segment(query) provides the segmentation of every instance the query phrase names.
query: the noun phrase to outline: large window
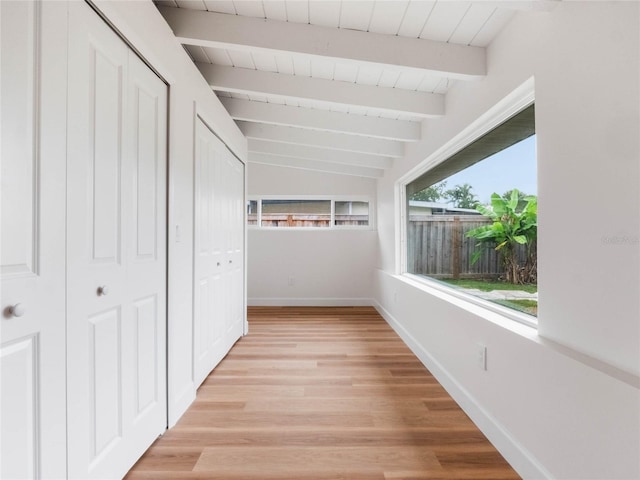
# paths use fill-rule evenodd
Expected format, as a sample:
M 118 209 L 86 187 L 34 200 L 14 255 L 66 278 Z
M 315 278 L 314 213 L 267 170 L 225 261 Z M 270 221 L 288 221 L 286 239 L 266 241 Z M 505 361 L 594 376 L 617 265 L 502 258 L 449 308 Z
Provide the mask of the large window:
M 247 211 L 248 225 L 263 228 L 318 228 L 322 229 L 371 227 L 370 201 L 366 199 L 324 198 L 279 198 L 264 197 L 262 198 L 250 199 L 247 203 Z
M 470 295 L 533 316 L 537 315 L 537 199 L 534 106 L 531 105 L 440 162 L 406 185 L 406 272 L 431 279 Z

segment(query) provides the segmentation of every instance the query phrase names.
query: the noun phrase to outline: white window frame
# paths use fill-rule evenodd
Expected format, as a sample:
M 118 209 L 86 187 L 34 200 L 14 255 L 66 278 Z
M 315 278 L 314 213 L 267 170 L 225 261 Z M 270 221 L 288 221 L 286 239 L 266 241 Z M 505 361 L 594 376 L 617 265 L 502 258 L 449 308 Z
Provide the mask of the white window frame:
M 466 147 L 533 103 L 535 99 L 535 84 L 533 76 L 525 82 L 448 142 L 395 182 L 396 236 L 396 274 L 411 280 L 446 293 L 531 327 L 537 328 L 537 318 L 463 292 L 430 278 L 412 274 L 407 271 L 407 251 L 406 234 L 408 217 L 406 191 L 407 185 L 428 171 L 441 163 L 446 161 L 456 153 Z
M 348 230 L 375 230 L 375 210 L 373 199 L 367 196 L 333 195 L 249 195 L 247 201 L 257 201 L 257 221 L 256 225 L 248 225 L 248 229 L 255 229 L 277 231 L 325 231 Z M 270 227 L 261 225 L 262 219 L 262 200 L 304 200 L 327 201 L 331 201 L 331 210 L 330 225 L 326 227 Z M 368 225 L 335 225 L 335 202 L 342 202 L 367 202 L 369 206 L 368 217 L 369 220 Z

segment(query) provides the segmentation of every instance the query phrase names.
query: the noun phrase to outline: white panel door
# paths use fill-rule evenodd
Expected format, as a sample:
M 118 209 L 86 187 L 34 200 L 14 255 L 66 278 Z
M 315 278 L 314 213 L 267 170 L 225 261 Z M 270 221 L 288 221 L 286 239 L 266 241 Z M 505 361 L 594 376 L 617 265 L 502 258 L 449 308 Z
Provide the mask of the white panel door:
M 66 43 L 58 38 L 53 30 L 66 28 L 66 6 L 58 4 L 2 1 L 0 5 L 1 83 L 1 189 L 1 224 L 0 276 L 1 282 L 0 355 L 0 479 L 62 478 L 66 477 L 65 332 L 65 171 L 66 151 L 64 134 L 66 73 L 55 66 L 55 59 L 64 55 Z
M 215 365 L 224 355 L 224 307 L 229 302 L 224 293 L 225 286 L 223 280 L 225 269 L 220 221 L 224 199 L 223 192 L 218 187 L 222 173 L 222 158 L 224 146 L 199 118 L 196 125 L 195 165 L 194 163 L 195 186 L 194 199 L 195 207 L 194 240 L 194 380 L 196 385 L 200 385 Z
M 167 88 L 84 2 L 71 2 L 69 20 L 69 66 L 67 232 L 68 277 L 67 281 L 68 403 L 69 478 L 121 478 L 166 426 L 166 108 Z
M 226 183 L 229 190 L 228 194 L 226 222 L 226 254 L 227 260 L 226 283 L 228 290 L 227 296 L 230 300 L 226 325 L 227 351 L 243 333 L 244 319 L 244 240 L 245 223 L 244 165 L 226 149 L 224 158 Z
M 244 247 L 244 167 L 202 121 L 198 118 L 196 128 L 195 162 L 194 169 L 195 180 L 194 263 L 194 383 L 199 386 L 243 333 L 244 305 Z M 242 319 L 238 325 L 237 318 Z

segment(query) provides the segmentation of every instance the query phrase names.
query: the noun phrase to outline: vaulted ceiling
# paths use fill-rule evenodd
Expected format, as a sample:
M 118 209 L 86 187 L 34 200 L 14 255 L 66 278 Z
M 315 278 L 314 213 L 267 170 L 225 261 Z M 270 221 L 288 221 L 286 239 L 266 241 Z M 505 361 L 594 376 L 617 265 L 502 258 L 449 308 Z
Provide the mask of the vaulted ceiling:
M 248 139 L 250 162 L 377 178 L 403 155 L 405 143 L 421 140 L 423 120 L 445 116 L 446 93 L 457 83 L 478 81 L 486 75 L 486 47 L 518 10 L 543 8 L 550 2 L 508 1 L 429 1 L 235 0 L 156 0 L 156 5 L 205 78 Z

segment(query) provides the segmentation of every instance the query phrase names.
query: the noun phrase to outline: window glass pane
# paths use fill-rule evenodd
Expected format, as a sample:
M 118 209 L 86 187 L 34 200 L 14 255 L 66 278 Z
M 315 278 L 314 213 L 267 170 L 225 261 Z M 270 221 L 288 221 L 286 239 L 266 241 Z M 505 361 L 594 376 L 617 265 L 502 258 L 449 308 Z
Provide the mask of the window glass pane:
M 369 225 L 369 203 L 364 201 L 335 201 L 335 226 L 342 226 L 347 225 L 354 226 L 365 226 Z
M 330 227 L 331 215 L 331 200 L 262 200 L 262 217 L 261 226 L 266 227 Z
M 257 207 L 258 205 L 256 200 L 249 200 L 247 203 L 247 224 L 250 225 L 257 225 Z
M 440 174 L 426 173 L 407 186 L 407 272 L 432 278 L 467 293 L 504 306 L 537 316 L 537 197 L 535 135 L 522 140 L 523 132 L 534 129 L 533 125 L 523 125 L 523 116 L 515 115 L 518 120 L 512 142 L 508 145 L 510 119 L 469 146 L 475 148 L 475 153 L 463 149 L 450 158 L 457 160 L 457 165 L 447 165 L 448 160 L 436 167 Z M 488 156 L 477 145 L 494 145 L 498 143 L 500 147 L 499 151 Z M 501 134 L 497 140 L 490 137 L 496 130 Z M 533 122 L 533 115 L 529 115 L 527 121 Z M 474 154 L 482 158 L 474 162 Z M 449 175 L 442 177 L 441 173 L 446 171 Z

